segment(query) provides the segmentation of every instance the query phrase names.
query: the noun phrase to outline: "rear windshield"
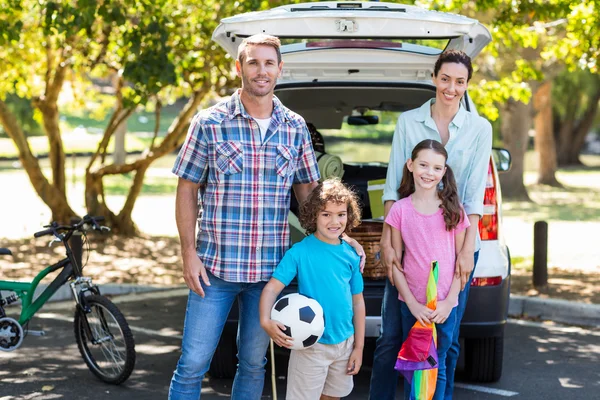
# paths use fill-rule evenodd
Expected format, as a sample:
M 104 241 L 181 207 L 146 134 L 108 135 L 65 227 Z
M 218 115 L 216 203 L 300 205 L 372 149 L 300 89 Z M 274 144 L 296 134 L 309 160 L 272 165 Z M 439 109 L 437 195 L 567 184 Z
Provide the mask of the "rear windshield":
M 322 136 L 325 148 L 325 152 L 340 157 L 344 164 L 362 164 L 367 163 L 388 164 L 392 140 L 397 119 L 400 114 L 399 112 L 381 111 L 370 111 L 365 115 L 376 116 L 379 120 L 378 124 L 360 125 L 352 125 L 348 124 L 348 117 L 344 118 L 344 121 L 340 129 L 321 129 L 315 127 L 318 133 Z M 314 147 L 319 150 L 318 146 Z

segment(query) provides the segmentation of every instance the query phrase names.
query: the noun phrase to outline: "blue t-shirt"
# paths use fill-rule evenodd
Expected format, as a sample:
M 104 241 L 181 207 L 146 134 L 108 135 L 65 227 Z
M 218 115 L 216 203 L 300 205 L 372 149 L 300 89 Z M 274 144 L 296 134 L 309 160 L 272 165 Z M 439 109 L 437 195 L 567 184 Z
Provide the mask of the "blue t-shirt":
M 272 277 L 287 285 L 297 276 L 299 293 L 316 300 L 323 307 L 325 322 L 325 328 L 324 333 L 319 342 L 325 344 L 339 344 L 354 334 L 352 296 L 363 292 L 363 282 L 359 267 L 360 258 L 352 247 L 343 241 L 338 245 L 334 245 L 323 242 L 313 235 L 309 235 L 286 252 L 283 258 L 275 270 Z

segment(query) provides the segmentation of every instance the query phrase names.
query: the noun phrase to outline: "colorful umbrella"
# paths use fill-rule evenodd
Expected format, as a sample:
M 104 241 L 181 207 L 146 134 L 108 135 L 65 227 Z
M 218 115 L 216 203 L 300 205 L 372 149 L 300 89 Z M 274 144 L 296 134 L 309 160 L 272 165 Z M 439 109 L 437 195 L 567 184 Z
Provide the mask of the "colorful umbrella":
M 438 368 L 437 341 L 437 335 L 434 323 L 428 323 L 424 325 L 417 320 L 409 332 L 407 338 L 401 347 L 395 367 L 405 378 L 405 384 L 411 384 L 411 390 L 410 400 L 431 400 L 435 392 Z M 426 295 L 427 302 L 426 306 L 432 310 L 436 309 L 437 301 L 438 263 L 434 260 L 431 264 L 431 268 L 428 280 Z

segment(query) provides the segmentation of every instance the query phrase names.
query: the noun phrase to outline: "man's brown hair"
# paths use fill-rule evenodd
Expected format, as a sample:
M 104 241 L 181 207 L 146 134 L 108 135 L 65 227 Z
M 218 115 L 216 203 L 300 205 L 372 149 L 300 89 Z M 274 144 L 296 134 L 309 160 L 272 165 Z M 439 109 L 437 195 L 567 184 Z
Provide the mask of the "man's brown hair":
M 273 47 L 276 51 L 277 55 L 278 65 L 280 64 L 282 60 L 280 48 L 281 44 L 279 38 L 271 35 L 261 34 L 257 34 L 246 38 L 242 41 L 238 48 L 238 57 L 239 63 L 243 65 L 244 60 L 246 56 L 246 48 L 249 46 L 263 45 Z
M 319 214 L 325 207 L 328 202 L 347 205 L 347 222 L 344 233 L 348 233 L 361 222 L 361 213 L 359 208 L 357 195 L 337 178 L 332 178 L 320 183 L 310 194 L 307 199 L 300 207 L 300 213 L 299 220 L 301 225 L 305 230 L 307 234 L 311 234 L 317 231 L 317 219 Z

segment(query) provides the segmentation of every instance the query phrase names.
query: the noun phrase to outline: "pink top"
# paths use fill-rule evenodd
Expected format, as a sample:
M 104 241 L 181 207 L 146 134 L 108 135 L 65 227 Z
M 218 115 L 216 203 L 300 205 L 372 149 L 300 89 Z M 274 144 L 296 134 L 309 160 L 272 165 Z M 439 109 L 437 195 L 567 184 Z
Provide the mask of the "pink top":
M 454 275 L 456 254 L 455 243 L 455 234 L 460 232 L 470 226 L 469 220 L 462 206 L 463 217 L 455 229 L 447 232 L 441 208 L 435 213 L 428 215 L 422 214 L 416 210 L 412 202 L 412 195 L 395 202 L 385 220 L 391 226 L 401 232 L 404 248 L 404 255 L 403 262 L 404 274 L 411 292 L 418 302 L 422 304 L 426 304 L 426 290 L 430 268 L 432 261 L 438 261 L 439 270 L 438 275 L 438 300 L 444 300 L 448 295 Z M 403 300 L 400 294 L 398 299 Z

